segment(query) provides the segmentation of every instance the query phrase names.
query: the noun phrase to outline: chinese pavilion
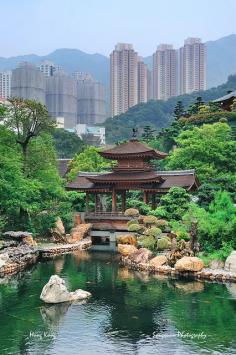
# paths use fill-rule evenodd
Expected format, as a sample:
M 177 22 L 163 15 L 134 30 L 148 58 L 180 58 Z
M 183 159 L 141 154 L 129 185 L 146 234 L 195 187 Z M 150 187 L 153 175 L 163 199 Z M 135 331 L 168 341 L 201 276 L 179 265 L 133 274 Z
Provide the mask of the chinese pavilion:
M 189 190 L 197 190 L 199 183 L 194 170 L 177 171 L 158 171 L 152 166 L 152 161 L 158 159 L 158 160 L 166 158 L 167 154 L 151 148 L 134 138 L 127 142 L 116 146 L 110 149 L 102 151 L 99 153 L 103 157 L 117 162 L 111 172 L 99 173 L 92 173 L 80 172 L 74 181 L 67 184 L 67 189 L 86 193 L 86 211 L 89 212 L 89 202 L 91 197 L 94 196 L 95 204 L 95 212 L 106 212 L 101 210 L 101 204 L 99 204 L 99 195 L 110 194 L 112 201 L 112 213 L 117 212 L 117 196 L 121 195 L 121 209 L 123 213 L 126 208 L 126 193 L 131 190 L 138 190 L 143 192 L 143 201 L 146 203 L 151 203 L 153 208 L 156 208 L 157 196 L 167 192 L 172 186 L 179 186 Z M 68 160 L 60 160 L 60 170 L 62 177 L 66 176 Z

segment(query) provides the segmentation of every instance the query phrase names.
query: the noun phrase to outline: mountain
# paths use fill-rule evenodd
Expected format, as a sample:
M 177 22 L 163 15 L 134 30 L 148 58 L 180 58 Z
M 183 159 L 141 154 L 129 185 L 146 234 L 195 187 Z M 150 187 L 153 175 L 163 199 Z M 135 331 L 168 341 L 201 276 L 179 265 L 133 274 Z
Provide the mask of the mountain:
M 19 62 L 24 61 L 28 61 L 37 64 L 43 60 L 48 60 L 52 61 L 56 64 L 61 65 L 69 74 L 77 70 L 91 73 L 95 79 L 102 82 L 107 88 L 109 81 L 109 60 L 107 57 L 100 54 L 89 54 L 84 52 L 77 49 L 58 49 L 53 52 L 45 56 L 40 56 L 32 54 L 7 58 L 0 57 L 0 70 L 11 69 L 15 68 Z
M 195 92 L 189 95 L 184 95 L 176 97 L 173 97 L 166 101 L 158 100 L 152 100 L 144 104 L 137 105 L 131 108 L 126 112 L 113 118 L 108 118 L 103 125 L 106 127 L 106 143 L 114 143 L 131 137 L 133 128 L 137 128 L 141 131 L 144 126 L 149 125 L 158 130 L 165 127 L 168 127 L 173 119 L 173 112 L 177 101 L 181 100 L 186 108 L 197 99 L 195 97 L 201 96 L 204 102 L 210 101 L 225 95 L 229 90 L 232 91 L 236 90 L 236 75 L 229 76 L 229 77 L 227 82 L 215 88 L 212 88 L 205 91 Z
M 69 73 L 71 73 L 76 70 L 89 72 L 93 75 L 95 79 L 101 81 L 108 90 L 109 84 L 109 58 L 100 54 L 89 54 L 77 49 L 71 49 L 61 48 L 63 49 L 58 49 L 51 53 L 45 56 L 40 56 L 32 54 L 7 58 L 0 57 L 0 70 L 15 68 L 20 61 L 28 61 L 36 64 L 43 60 L 50 60 L 61 66 Z M 236 72 L 236 33 L 213 41 L 206 42 L 207 48 L 207 78 L 208 88 L 214 87 L 221 84 L 227 80 L 228 75 Z M 148 65 L 150 68 L 152 65 L 152 56 L 149 56 L 143 59 Z

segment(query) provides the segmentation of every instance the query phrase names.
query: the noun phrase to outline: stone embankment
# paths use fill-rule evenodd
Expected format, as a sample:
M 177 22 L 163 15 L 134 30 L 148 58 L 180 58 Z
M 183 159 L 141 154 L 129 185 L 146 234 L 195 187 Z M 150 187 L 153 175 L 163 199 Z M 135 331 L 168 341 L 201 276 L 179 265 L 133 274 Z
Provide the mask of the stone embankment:
M 188 278 L 225 282 L 227 281 L 236 282 L 236 257 L 235 259 L 236 252 L 232 252 L 225 264 L 227 269 L 212 269 L 204 267 L 204 263 L 200 258 L 185 256 L 179 259 L 173 267 L 168 264 L 168 255 L 160 255 L 153 257 L 153 256 L 148 249 L 144 248 L 134 250 L 134 246 L 130 246 L 130 255 L 128 252 L 129 247 L 127 244 L 124 251 L 124 246 L 120 247 L 118 245 L 118 250 L 121 254 L 121 263 L 130 269 L 152 273 L 162 274 L 174 277 L 180 276 Z
M 59 217 L 54 228 L 51 231 L 51 239 L 46 244 L 38 244 L 33 238 L 31 233 L 18 231 L 19 232 L 12 231 L 4 233 L 0 242 L 0 277 L 3 277 L 9 274 L 14 274 L 35 263 L 39 257 L 51 257 L 55 255 L 63 254 L 72 252 L 76 250 L 81 250 L 88 249 L 92 244 L 90 236 L 91 224 L 83 224 L 80 219 L 76 215 L 73 228 L 71 230 L 70 234 L 66 234 L 63 224 Z
M 54 244 L 47 245 L 43 245 L 38 247 L 39 255 L 42 257 L 51 257 L 56 255 L 69 253 L 78 250 L 84 250 L 89 248 L 92 244 L 91 238 L 90 237 L 86 237 L 86 238 L 76 243 L 72 244 L 60 244 L 52 245 Z

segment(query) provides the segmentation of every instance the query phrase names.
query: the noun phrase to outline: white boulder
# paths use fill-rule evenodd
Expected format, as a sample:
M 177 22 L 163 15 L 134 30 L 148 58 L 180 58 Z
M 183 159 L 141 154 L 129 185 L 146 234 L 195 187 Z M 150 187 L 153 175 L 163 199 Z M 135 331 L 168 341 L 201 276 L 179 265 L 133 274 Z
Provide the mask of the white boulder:
M 227 271 L 231 271 L 230 272 L 236 273 L 236 251 L 232 251 L 230 255 L 227 258 L 225 262 L 225 267 L 223 268 Z
M 63 279 L 56 275 L 52 275 L 50 278 L 49 282 L 44 286 L 42 292 L 40 296 L 40 299 L 46 303 L 50 303 L 52 304 L 65 302 L 69 302 L 77 300 L 82 300 L 86 299 L 92 295 L 89 292 L 79 289 L 73 292 L 69 292 L 66 287 L 65 282 Z

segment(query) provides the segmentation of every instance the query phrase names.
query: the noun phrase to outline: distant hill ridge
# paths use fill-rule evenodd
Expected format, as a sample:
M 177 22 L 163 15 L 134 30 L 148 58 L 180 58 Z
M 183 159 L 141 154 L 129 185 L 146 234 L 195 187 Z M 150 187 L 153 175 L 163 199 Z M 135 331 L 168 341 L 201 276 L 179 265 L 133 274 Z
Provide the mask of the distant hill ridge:
M 0 57 L 0 70 L 15 68 L 20 61 L 28 61 L 34 63 L 38 63 L 42 60 L 50 60 L 61 66 L 69 73 L 77 70 L 82 71 L 89 72 L 93 75 L 95 79 L 101 81 L 107 89 L 109 85 L 109 58 L 100 54 L 89 54 L 77 49 L 71 49 L 61 48 L 63 49 L 58 49 L 48 55 L 40 56 L 32 54 L 7 58 Z M 231 35 L 218 39 L 218 40 L 206 42 L 207 48 L 207 78 L 208 88 L 214 87 L 221 84 L 227 80 L 228 75 L 236 73 L 236 34 L 231 34 Z M 152 56 L 144 58 L 146 64 L 151 65 L 152 60 Z

